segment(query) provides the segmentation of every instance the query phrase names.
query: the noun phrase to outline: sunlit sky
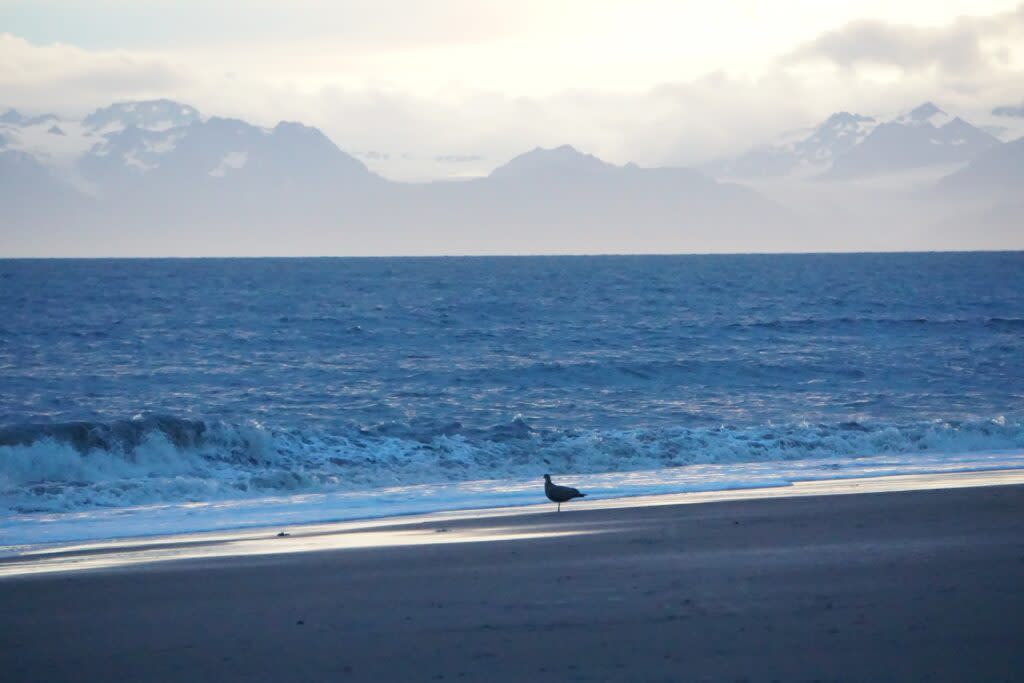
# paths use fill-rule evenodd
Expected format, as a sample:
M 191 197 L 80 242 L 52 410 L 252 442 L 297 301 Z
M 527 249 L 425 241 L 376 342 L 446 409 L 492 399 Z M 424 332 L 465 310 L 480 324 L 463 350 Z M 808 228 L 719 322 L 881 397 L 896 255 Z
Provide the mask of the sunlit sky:
M 286 118 L 321 127 L 342 149 L 359 154 L 374 150 L 405 161 L 379 169 L 394 176 L 429 177 L 479 173 L 528 148 L 570 143 L 613 161 L 648 164 L 693 163 L 733 152 L 796 127 L 811 125 L 838 109 L 891 115 L 927 99 L 964 116 L 981 116 L 995 105 L 1020 103 L 1024 97 L 1024 3 L 988 0 L 826 2 L 807 0 L 751 1 L 588 0 L 491 2 L 476 0 L 361 0 L 270 2 L 126 1 L 0 0 L 0 106 L 74 116 L 116 100 L 167 97 L 195 105 L 205 114 L 239 117 L 265 126 Z M 479 161 L 445 169 L 436 156 L 480 156 Z

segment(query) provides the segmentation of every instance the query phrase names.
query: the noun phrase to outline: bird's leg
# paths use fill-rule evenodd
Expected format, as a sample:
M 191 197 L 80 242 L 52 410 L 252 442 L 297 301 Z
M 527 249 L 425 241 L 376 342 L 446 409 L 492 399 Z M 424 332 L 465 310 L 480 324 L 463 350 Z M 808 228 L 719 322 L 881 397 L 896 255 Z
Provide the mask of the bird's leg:
M 558 506 L 556 511 L 559 512 L 560 512 L 560 502 L 557 504 Z

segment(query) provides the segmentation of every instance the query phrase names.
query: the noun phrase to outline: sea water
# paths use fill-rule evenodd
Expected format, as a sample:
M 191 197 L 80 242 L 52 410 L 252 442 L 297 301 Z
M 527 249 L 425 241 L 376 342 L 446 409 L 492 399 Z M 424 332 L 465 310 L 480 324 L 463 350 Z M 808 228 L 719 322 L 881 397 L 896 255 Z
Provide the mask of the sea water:
M 797 480 L 886 474 L 1024 467 L 1024 253 L 917 254 L 326 259 L 69 260 L 0 260 L 0 545 L 542 502 L 541 474 L 588 488 L 593 497 L 788 484 Z

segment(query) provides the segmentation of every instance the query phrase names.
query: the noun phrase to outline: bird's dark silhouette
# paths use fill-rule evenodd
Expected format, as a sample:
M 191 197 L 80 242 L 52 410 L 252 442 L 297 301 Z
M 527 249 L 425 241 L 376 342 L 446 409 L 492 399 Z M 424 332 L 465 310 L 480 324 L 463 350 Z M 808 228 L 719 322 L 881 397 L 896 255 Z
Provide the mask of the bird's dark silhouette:
M 581 498 L 587 495 L 574 488 L 557 485 L 552 482 L 549 474 L 544 474 L 545 483 L 544 487 L 547 498 L 558 504 L 557 512 L 560 508 L 561 503 L 566 502 L 574 498 L 580 497 Z

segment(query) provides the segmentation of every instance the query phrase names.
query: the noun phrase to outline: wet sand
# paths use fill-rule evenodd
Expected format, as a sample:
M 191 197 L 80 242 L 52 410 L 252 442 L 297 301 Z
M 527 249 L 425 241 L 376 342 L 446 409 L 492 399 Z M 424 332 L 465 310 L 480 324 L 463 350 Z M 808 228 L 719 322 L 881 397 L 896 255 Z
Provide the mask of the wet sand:
M 734 500 L 635 507 L 566 506 L 567 511 L 395 522 L 376 530 L 315 529 L 279 539 L 264 531 L 248 532 L 253 540 L 281 550 L 117 564 L 94 570 L 14 574 L 0 580 L 0 679 L 7 681 L 157 680 L 354 681 L 444 680 L 537 681 L 596 680 L 688 681 L 693 680 L 1007 681 L 1024 679 L 1024 485 L 1004 485 L 954 489 Z M 325 550 L 309 543 L 326 536 L 354 541 Z M 98 546 L 74 551 L 82 558 L 102 557 L 110 551 Z M 212 548 L 223 541 L 206 537 L 195 544 Z M 22 559 L 0 563 L 15 568 Z

